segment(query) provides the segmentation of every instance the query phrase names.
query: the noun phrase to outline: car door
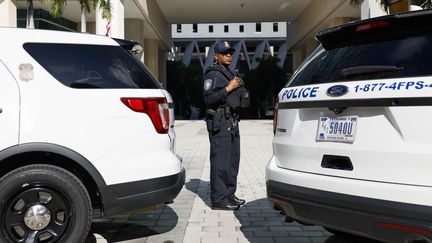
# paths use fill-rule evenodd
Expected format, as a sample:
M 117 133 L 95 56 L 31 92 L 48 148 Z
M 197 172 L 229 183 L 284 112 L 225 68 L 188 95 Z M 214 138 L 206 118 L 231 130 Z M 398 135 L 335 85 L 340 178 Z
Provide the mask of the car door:
M 8 147 L 18 144 L 19 122 L 19 89 L 16 81 L 0 59 L 0 137 L 1 135 L 0 144 L 0 151 Z

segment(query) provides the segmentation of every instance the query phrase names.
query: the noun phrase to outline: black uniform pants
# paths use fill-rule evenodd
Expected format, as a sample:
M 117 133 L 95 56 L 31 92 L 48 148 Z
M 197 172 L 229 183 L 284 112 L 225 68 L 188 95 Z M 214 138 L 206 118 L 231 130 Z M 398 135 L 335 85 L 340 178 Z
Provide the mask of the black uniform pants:
M 210 147 L 210 161 L 211 165 L 210 172 L 210 179 L 211 199 L 212 205 L 216 204 L 221 205 L 228 203 L 228 198 L 235 193 L 237 186 L 237 176 L 239 171 L 240 153 L 240 138 L 238 125 L 234 128 L 232 128 L 228 131 L 223 131 L 228 127 L 222 126 L 221 129 L 221 134 L 216 134 L 209 133 Z

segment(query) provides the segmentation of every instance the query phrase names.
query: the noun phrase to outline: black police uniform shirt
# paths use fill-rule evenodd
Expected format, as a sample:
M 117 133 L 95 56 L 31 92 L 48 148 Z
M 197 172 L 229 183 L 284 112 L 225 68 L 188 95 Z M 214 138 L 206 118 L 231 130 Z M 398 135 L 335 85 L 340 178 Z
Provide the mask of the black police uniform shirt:
M 206 72 L 203 86 L 204 88 L 203 94 L 205 103 L 209 109 L 217 110 L 218 108 L 223 106 L 228 105 L 235 110 L 238 110 L 240 107 L 240 93 L 247 91 L 242 84 L 240 87 L 228 94 L 225 88 L 228 84 L 235 76 L 233 72 L 232 72 L 220 64 L 216 63 L 211 65 Z
M 228 105 L 235 109 L 240 108 L 240 97 L 239 93 L 245 91 L 245 87 L 241 86 L 235 90 L 228 94 L 225 88 L 228 84 L 230 80 L 234 79 L 234 74 L 229 70 L 217 63 L 211 65 L 206 72 L 203 87 L 203 92 L 204 100 L 206 104 L 208 109 L 218 110 L 218 108 L 224 107 Z M 228 129 L 230 125 L 227 119 L 222 119 L 220 126 L 220 132 L 214 133 L 212 131 L 212 122 L 210 117 L 207 121 L 207 126 L 210 136 L 225 136 L 230 134 Z M 223 73 L 218 70 L 223 70 Z

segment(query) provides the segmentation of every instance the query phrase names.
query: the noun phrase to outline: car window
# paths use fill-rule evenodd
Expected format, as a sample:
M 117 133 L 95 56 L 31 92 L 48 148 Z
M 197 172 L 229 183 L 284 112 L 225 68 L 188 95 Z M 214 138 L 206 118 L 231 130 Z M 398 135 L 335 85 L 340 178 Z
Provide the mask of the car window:
M 150 89 L 159 88 L 159 86 L 156 82 L 147 72 L 143 66 L 122 48 L 119 46 L 71 44 L 35 43 L 26 43 L 23 48 L 42 66 L 61 83 L 72 88 L 101 88 L 105 89 L 116 88 Z
M 407 38 L 350 46 L 328 50 L 316 53 L 311 62 L 288 82 L 288 87 L 303 85 L 350 81 L 389 78 L 424 76 L 432 75 L 432 44 L 432 36 L 415 36 Z

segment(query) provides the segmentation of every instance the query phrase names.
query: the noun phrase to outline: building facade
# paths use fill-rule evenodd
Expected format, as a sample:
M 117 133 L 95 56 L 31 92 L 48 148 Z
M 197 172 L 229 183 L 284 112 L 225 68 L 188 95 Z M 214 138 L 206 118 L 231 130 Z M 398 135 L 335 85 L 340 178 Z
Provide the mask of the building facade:
M 214 53 L 213 49 L 214 45 L 220 41 L 229 41 L 235 50 L 233 57 L 233 61 L 230 67 L 233 70 L 238 67 L 248 70 L 258 67 L 260 59 L 271 56 L 279 59 L 278 64 L 280 68 L 286 67 L 285 63 L 287 54 L 287 42 L 286 38 L 287 22 L 249 22 L 247 23 L 214 23 L 192 24 L 175 24 L 171 25 L 172 42 L 173 43 L 172 52 L 170 56 L 171 60 L 183 61 L 183 64 L 188 65 L 192 62 L 199 62 L 203 70 L 207 69 L 214 61 Z M 290 66 L 287 71 L 292 69 Z
M 238 50 L 238 60 L 245 61 L 246 68 L 254 68 L 257 64 L 256 59 L 266 55 L 278 57 L 281 61 L 281 67 L 285 66 L 288 58 L 295 70 L 317 44 L 314 38 L 315 33 L 321 30 L 358 19 L 379 16 L 387 13 L 380 7 L 379 0 L 364 0 L 361 7 L 353 7 L 348 0 L 268 0 L 264 9 L 261 0 L 243 0 L 236 2 L 229 0 L 220 0 L 217 5 L 211 5 L 211 14 L 209 14 L 209 0 L 186 0 L 178 1 L 156 0 L 109 0 L 112 8 L 112 16 L 109 22 L 101 17 L 101 12 L 98 8 L 90 13 L 85 13 L 84 21 L 81 17 L 79 1 L 69 0 L 63 14 L 62 19 L 53 19 L 48 13 L 50 9 L 49 3 L 44 5 L 38 0 L 33 0 L 35 12 L 35 21 L 38 28 L 60 29 L 68 31 L 81 31 L 83 22 L 87 23 L 85 32 L 96 34 L 105 35 L 109 26 L 108 35 L 112 37 L 132 39 L 141 43 L 144 48 L 143 60 L 155 76 L 165 83 L 166 79 L 166 58 L 171 50 L 170 58 L 180 58 L 186 63 L 197 59 L 205 67 L 209 65 L 212 47 L 218 40 L 225 40 L 232 41 Z M 27 0 L 0 0 L 0 26 L 15 27 L 21 27 L 25 21 L 27 4 Z M 411 1 L 407 0 L 398 1 L 408 6 Z

